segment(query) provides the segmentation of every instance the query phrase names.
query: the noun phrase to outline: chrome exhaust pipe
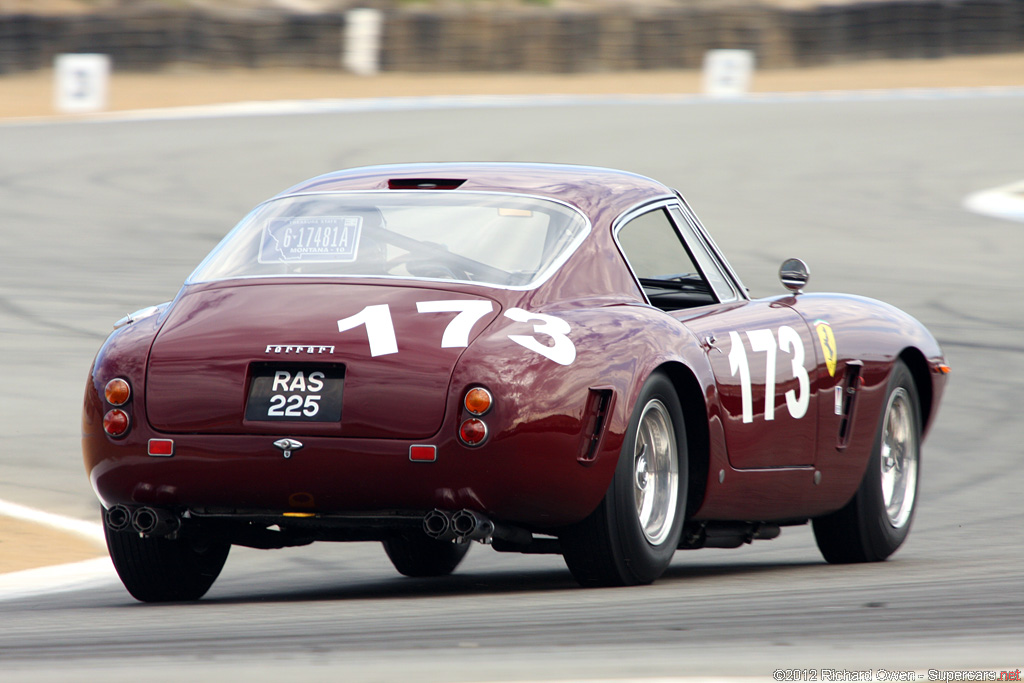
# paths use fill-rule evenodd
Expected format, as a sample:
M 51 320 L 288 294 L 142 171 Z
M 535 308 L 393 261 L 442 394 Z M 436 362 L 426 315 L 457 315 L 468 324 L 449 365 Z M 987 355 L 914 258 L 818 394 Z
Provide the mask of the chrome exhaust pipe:
M 534 541 L 532 533 L 527 530 L 494 522 L 480 513 L 467 509 L 451 512 L 435 509 L 423 518 L 423 531 L 433 539 L 463 543 L 474 541 L 489 544 L 496 538 L 521 546 L 529 545 Z
M 452 514 L 452 527 L 457 538 L 461 541 L 478 541 L 488 544 L 495 535 L 495 524 L 489 519 L 471 510 L 464 509 Z
M 180 521 L 177 516 L 165 510 L 146 507 L 140 507 L 134 511 L 131 518 L 132 528 L 140 534 L 147 536 L 164 536 L 172 534 L 177 531 L 180 525 Z
M 455 540 L 457 536 L 452 526 L 452 519 L 450 513 L 440 510 L 435 509 L 424 516 L 422 526 L 425 533 L 430 537 L 437 540 Z
M 105 520 L 107 528 L 112 531 L 118 532 L 128 529 L 132 522 L 132 511 L 126 506 L 118 504 L 105 511 Z

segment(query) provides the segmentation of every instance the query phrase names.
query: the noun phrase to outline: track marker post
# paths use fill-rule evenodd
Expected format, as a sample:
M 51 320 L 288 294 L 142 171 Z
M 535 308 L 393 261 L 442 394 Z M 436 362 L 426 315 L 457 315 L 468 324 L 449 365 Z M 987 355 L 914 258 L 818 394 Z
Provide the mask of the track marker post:
M 107 108 L 111 60 L 108 54 L 60 54 L 55 57 L 54 64 L 55 79 L 54 88 L 54 106 L 57 111 L 63 113 L 85 113 L 101 111 Z
M 745 95 L 749 91 L 753 75 L 755 60 L 754 54 L 751 50 L 729 49 L 718 49 L 706 51 L 703 63 L 703 92 L 711 97 L 739 97 Z
M 383 11 L 367 8 L 358 8 L 347 11 L 343 36 L 343 67 L 355 74 L 365 76 L 374 75 L 380 71 L 381 40 L 383 25 Z

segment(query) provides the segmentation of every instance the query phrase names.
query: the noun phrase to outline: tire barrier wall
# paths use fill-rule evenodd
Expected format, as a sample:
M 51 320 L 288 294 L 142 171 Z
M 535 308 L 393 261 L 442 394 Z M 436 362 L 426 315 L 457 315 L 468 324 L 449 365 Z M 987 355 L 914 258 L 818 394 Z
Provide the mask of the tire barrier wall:
M 554 9 L 385 9 L 380 61 L 383 71 L 418 72 L 497 71 L 568 72 L 698 68 L 708 49 L 733 48 L 753 50 L 759 67 L 807 66 L 875 58 L 927 58 L 1024 50 L 1024 0 L 876 0 L 798 10 L 758 6 L 656 8 L 629 6 L 610 11 L 565 11 Z M 341 68 L 345 14 L 221 14 L 154 10 L 135 14 L 59 16 L 0 14 L 0 74 L 51 67 L 57 54 L 96 52 L 110 55 L 117 70 L 150 71 L 178 63 L 217 67 L 262 67 Z

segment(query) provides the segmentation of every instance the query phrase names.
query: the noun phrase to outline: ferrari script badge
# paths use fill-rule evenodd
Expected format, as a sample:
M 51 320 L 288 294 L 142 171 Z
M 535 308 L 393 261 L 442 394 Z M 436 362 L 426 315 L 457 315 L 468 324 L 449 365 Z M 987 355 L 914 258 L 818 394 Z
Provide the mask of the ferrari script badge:
M 290 458 L 293 452 L 302 448 L 304 444 L 294 439 L 288 438 L 284 438 L 274 442 L 273 445 L 283 451 L 283 455 L 285 459 Z
M 301 344 L 303 345 L 268 344 L 265 349 L 265 353 L 286 354 L 300 354 L 304 353 L 309 354 L 333 354 L 335 349 L 334 345 L 311 345 Z

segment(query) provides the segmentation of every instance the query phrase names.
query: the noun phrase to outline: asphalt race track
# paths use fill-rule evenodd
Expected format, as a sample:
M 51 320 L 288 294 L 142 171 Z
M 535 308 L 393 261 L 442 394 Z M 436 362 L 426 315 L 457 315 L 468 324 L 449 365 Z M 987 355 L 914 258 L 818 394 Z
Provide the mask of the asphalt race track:
M 1024 224 L 975 215 L 960 207 L 965 195 L 1024 179 L 1024 96 L 980 95 L 813 99 L 751 102 L 635 102 L 361 112 L 182 120 L 0 125 L 0 353 L 3 357 L 1 499 L 75 517 L 97 519 L 97 507 L 82 468 L 79 447 L 79 406 L 90 362 L 114 320 L 131 310 L 169 299 L 204 254 L 252 205 L 301 179 L 345 166 L 419 160 L 534 160 L 606 165 L 648 174 L 682 190 L 755 295 L 780 292 L 776 270 L 785 257 L 801 256 L 812 266 L 810 289 L 848 291 L 885 299 L 920 318 L 942 342 L 954 371 L 945 403 L 924 452 L 922 500 L 909 542 L 889 562 L 868 566 L 828 566 L 820 559 L 809 528 L 785 529 L 781 538 L 735 551 L 679 552 L 667 575 L 651 587 L 609 590 L 576 589 L 560 558 L 504 555 L 477 546 L 453 577 L 428 581 L 401 578 L 377 545 L 320 545 L 281 551 L 236 550 L 206 599 L 190 605 L 156 606 L 135 603 L 115 579 L 70 591 L 0 600 L 0 677 L 4 680 L 204 680 L 461 681 L 754 676 L 771 681 L 775 669 L 810 669 L 817 680 L 867 670 L 875 681 L 900 671 L 1024 669 L 1024 431 L 1020 414 L 1024 399 Z

